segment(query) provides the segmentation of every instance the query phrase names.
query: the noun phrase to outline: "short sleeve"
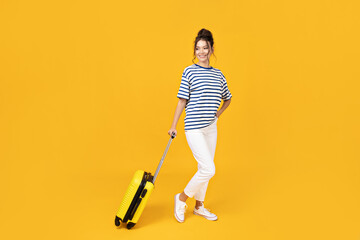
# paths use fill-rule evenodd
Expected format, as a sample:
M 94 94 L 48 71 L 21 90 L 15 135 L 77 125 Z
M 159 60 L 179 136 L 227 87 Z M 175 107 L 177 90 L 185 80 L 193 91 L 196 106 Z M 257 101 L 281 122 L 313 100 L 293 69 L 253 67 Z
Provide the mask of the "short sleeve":
M 227 82 L 225 77 L 221 72 L 222 84 L 222 99 L 225 101 L 231 99 L 232 96 L 228 88 Z
M 182 98 L 188 100 L 190 97 L 190 86 L 189 81 L 185 73 L 185 69 L 184 72 L 183 71 L 180 87 L 177 96 L 178 98 Z

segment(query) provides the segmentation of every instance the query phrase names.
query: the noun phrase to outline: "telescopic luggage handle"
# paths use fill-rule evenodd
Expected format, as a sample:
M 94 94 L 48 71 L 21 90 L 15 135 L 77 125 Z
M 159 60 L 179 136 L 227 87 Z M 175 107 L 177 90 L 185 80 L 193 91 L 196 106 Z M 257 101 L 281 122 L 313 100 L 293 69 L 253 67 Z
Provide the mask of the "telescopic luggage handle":
M 171 135 L 168 143 L 164 153 L 162 157 L 155 173 L 153 179 L 152 183 L 154 184 L 155 180 L 156 179 L 162 165 L 164 160 L 169 148 L 172 141 L 175 137 L 175 133 L 171 133 L 173 134 Z

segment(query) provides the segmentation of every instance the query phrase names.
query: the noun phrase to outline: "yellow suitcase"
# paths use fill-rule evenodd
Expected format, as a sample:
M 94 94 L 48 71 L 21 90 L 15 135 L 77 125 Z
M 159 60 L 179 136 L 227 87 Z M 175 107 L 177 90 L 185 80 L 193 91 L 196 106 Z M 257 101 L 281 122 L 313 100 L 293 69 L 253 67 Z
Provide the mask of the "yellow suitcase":
M 176 135 L 172 135 L 169 141 L 165 151 L 159 164 L 156 171 L 154 177 L 151 173 L 140 170 L 136 171 L 128 187 L 115 218 L 115 225 L 120 226 L 121 222 L 127 223 L 127 228 L 130 229 L 135 226 L 139 219 L 152 192 L 154 188 L 154 183 L 157 176 L 163 163 L 164 159 L 172 141 L 172 140 Z

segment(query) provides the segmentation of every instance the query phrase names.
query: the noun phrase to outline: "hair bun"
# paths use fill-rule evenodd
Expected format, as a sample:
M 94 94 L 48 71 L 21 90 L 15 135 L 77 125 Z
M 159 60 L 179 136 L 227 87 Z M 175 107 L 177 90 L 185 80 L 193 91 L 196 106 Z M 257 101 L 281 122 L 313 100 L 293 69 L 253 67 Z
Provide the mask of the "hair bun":
M 208 30 L 204 28 L 202 29 L 198 32 L 198 36 L 199 38 L 203 38 L 212 39 L 213 38 L 212 33 Z

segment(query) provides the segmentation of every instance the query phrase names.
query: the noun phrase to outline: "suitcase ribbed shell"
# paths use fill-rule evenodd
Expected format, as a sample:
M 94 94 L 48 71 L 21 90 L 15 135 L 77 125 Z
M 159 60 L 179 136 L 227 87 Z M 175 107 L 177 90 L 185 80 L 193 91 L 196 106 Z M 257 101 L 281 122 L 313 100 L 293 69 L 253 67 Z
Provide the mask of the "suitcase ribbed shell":
M 123 199 L 120 205 L 120 207 L 117 213 L 117 216 L 123 220 L 125 216 L 126 212 L 127 212 L 134 197 L 142 181 L 144 173 L 145 172 L 141 170 L 137 170 L 134 175 L 130 183 Z

